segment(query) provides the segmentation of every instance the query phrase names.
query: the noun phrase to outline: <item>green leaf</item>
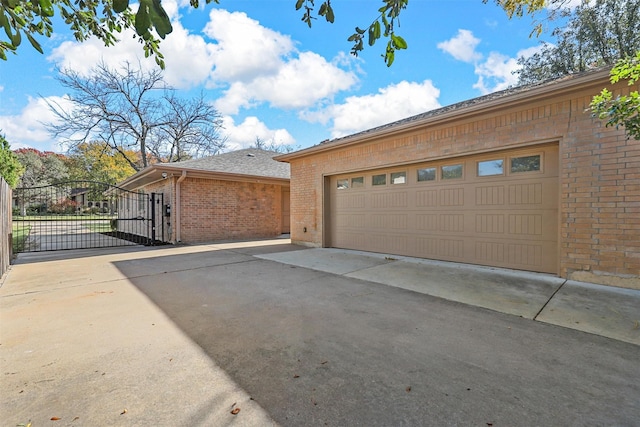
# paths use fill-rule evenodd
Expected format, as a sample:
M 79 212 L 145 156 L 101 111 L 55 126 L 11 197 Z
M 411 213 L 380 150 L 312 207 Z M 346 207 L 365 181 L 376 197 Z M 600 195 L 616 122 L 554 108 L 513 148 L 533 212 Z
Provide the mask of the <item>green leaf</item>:
M 126 10 L 129 5 L 129 0 L 113 0 L 113 10 L 117 13 L 121 13 Z
M 26 33 L 26 35 L 28 39 L 31 44 L 38 52 L 42 54 L 44 53 L 42 48 L 40 44 L 28 33 Z
M 9 37 L 13 45 L 14 46 L 18 47 L 21 43 L 21 34 L 19 30 L 16 30 L 16 33 L 13 35 Z
M 43 15 L 48 17 L 52 17 L 54 14 L 54 10 L 52 5 L 51 0 L 39 0 L 39 4 Z
M 355 30 L 357 33 L 361 35 L 365 33 L 367 31 L 362 29 L 361 29 L 358 27 L 356 27 Z
M 402 37 L 392 34 L 391 37 L 394 43 L 394 47 L 398 49 L 405 49 L 407 48 L 407 44 L 405 40 Z
M 297 0 L 295 7 L 297 11 L 298 10 L 303 6 L 304 2 L 304 0 Z
M 147 1 L 142 0 L 138 10 L 135 17 L 135 22 L 134 27 L 135 25 L 136 32 L 140 37 L 146 34 L 151 25 L 151 21 L 148 12 Z
M 387 66 L 387 67 L 391 67 L 392 63 L 393 65 L 395 55 L 393 51 L 392 51 L 385 53 L 385 62 Z
M 164 39 L 166 35 L 172 32 L 172 27 L 170 19 L 161 5 L 160 0 L 152 0 L 150 10 L 150 17 L 153 24 L 160 38 Z
M 331 23 L 334 23 L 335 19 L 334 13 L 332 7 L 329 5 L 327 9 L 327 11 L 326 20 Z

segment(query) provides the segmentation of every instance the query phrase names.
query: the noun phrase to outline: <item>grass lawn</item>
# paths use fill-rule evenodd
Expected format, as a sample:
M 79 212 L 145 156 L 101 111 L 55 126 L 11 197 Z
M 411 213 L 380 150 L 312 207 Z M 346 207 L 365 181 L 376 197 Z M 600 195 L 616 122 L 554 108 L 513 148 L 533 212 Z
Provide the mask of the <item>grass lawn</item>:
M 15 221 L 74 221 L 99 220 L 108 220 L 118 217 L 115 215 L 34 215 L 24 216 L 14 215 L 12 219 Z
M 102 222 L 90 223 L 84 225 L 84 226 L 92 231 L 99 233 L 108 232 L 114 231 L 112 230 L 110 221 L 100 221 Z M 105 218 L 100 218 L 103 219 Z
M 12 226 L 12 241 L 13 253 L 16 254 L 22 251 L 24 248 L 25 241 L 29 234 L 31 226 L 18 226 L 14 223 Z

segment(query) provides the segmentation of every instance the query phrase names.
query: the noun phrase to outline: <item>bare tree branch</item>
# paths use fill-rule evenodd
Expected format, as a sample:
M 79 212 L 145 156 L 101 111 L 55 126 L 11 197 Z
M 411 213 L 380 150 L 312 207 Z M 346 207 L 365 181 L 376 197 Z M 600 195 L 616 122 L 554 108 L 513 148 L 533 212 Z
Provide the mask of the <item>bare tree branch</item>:
M 206 102 L 203 95 L 193 99 L 182 99 L 175 96 L 175 91 L 164 82 L 162 72 L 157 69 L 145 72 L 127 62 L 119 69 L 111 69 L 104 63 L 99 64 L 87 77 L 67 68 L 60 71 L 59 82 L 70 91 L 69 99 L 70 107 L 51 101 L 46 100 L 57 120 L 46 125 L 53 137 L 62 137 L 68 148 L 73 149 L 80 144 L 98 140 L 120 153 L 135 170 L 139 170 L 154 162 L 171 162 L 204 155 L 215 154 L 223 148 L 225 140 L 218 134 L 223 124 L 219 113 Z M 136 151 L 136 157 L 132 157 L 131 150 Z

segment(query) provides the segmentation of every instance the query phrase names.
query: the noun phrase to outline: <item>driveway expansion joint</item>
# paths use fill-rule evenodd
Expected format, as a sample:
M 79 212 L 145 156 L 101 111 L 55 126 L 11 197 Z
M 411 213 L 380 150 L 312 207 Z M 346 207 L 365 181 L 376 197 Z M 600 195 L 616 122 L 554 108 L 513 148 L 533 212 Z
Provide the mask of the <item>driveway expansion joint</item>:
M 537 318 L 544 310 L 551 301 L 560 290 L 568 281 L 569 280 L 564 280 L 552 294 L 549 298 L 536 314 L 533 318 L 532 320 L 537 321 Z

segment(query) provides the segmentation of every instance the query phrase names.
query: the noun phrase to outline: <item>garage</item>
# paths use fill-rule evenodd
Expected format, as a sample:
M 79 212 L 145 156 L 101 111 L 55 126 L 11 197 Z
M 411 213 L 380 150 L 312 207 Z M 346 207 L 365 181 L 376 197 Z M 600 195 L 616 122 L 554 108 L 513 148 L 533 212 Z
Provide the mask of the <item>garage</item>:
M 558 274 L 558 243 L 559 157 L 557 144 L 546 145 L 417 163 L 329 176 L 325 178 L 325 246 L 542 272 Z

